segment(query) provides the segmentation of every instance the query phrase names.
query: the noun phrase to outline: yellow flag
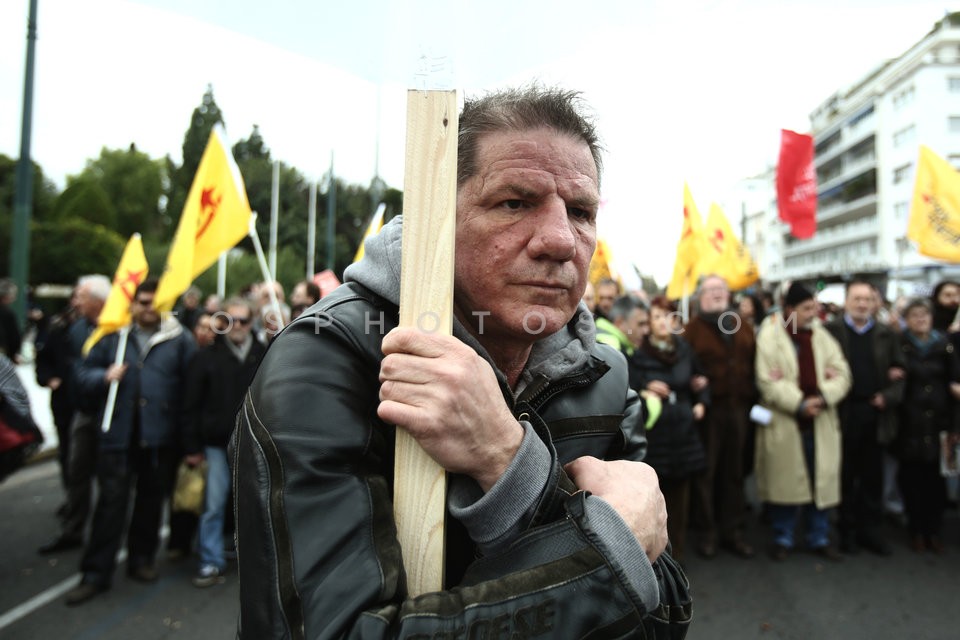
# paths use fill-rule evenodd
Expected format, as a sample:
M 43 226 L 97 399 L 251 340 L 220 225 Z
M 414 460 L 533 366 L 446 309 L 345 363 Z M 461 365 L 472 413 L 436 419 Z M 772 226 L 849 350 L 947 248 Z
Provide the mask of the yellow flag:
M 169 311 L 195 278 L 216 262 L 220 254 L 236 245 L 249 231 L 251 212 L 241 174 L 231 155 L 222 127 L 216 126 L 212 131 L 189 192 L 155 297 L 155 307 L 161 311 Z
M 589 266 L 588 280 L 595 288 L 601 279 L 608 278 L 613 279 L 622 285 L 621 280 L 614 266 L 611 249 L 605 239 L 598 237 L 596 243 L 596 247 Z
M 129 307 L 137 287 L 148 275 L 148 266 L 144 253 L 141 237 L 139 233 L 135 233 L 129 239 L 117 268 L 108 297 L 98 318 L 98 326 L 83 345 L 82 351 L 85 356 L 102 337 L 119 330 L 131 322 Z
M 673 275 L 666 291 L 666 296 L 670 299 L 678 299 L 691 295 L 695 290 L 700 273 L 700 262 L 703 251 L 704 231 L 702 219 L 690 192 L 689 186 L 685 183 L 684 188 L 683 215 L 683 226 L 680 239 L 678 243 Z
M 707 219 L 703 249 L 703 256 L 699 269 L 700 275 L 716 274 L 726 281 L 730 289 L 735 291 L 748 287 L 759 279 L 759 270 L 748 250 L 735 235 L 726 216 L 717 204 L 712 203 Z
M 356 252 L 353 262 L 359 262 L 364 255 L 364 247 L 367 239 L 377 234 L 383 226 L 383 221 L 385 210 L 385 203 L 380 203 L 364 235 Z
M 921 145 L 914 192 L 907 232 L 907 236 L 918 244 L 918 250 L 921 254 L 953 262 L 960 262 L 960 173 L 926 146 Z

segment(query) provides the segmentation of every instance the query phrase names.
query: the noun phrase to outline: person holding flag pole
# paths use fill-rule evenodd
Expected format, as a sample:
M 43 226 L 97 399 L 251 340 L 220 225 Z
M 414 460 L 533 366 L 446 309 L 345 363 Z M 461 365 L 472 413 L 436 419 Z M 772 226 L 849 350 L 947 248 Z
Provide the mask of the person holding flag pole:
M 108 335 L 93 346 L 86 358 L 77 368 L 77 382 L 81 393 L 106 399 L 110 387 L 115 388 L 115 403 L 108 419 L 106 401 L 100 413 L 101 424 L 108 425 L 108 430 L 100 434 L 97 471 L 99 493 L 90 534 L 81 562 L 82 581 L 66 596 L 66 604 L 72 606 L 81 604 L 110 588 L 116 561 L 129 511 L 130 493 L 135 483 L 136 493 L 127 534 L 127 575 L 143 583 L 157 580 L 154 558 L 158 547 L 163 504 L 178 463 L 179 426 L 184 420 L 181 409 L 184 396 L 188 365 L 196 350 L 194 339 L 173 316 L 162 317 L 154 305 L 157 281 L 149 278 L 137 286 L 129 306 L 132 324 L 128 331 Z M 122 353 L 122 364 L 117 363 L 117 353 Z
M 114 278 L 112 288 L 97 322 L 97 327 L 84 344 L 83 355 L 88 355 L 93 346 L 103 337 L 119 330 L 120 336 L 114 364 L 119 365 L 123 364 L 131 319 L 129 306 L 136 288 L 147 276 L 149 269 L 143 249 L 140 233 L 134 233 L 128 242 L 123 253 Z M 109 432 L 116 396 L 118 383 L 111 383 L 101 425 L 101 432 Z

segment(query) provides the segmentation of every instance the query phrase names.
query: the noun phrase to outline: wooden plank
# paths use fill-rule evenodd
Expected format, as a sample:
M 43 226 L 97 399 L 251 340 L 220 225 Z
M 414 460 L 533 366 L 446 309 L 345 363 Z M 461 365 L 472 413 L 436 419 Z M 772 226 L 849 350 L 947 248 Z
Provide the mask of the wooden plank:
M 412 91 L 408 91 L 400 304 L 400 325 L 452 335 L 458 114 L 456 91 Z M 443 580 L 446 479 L 444 470 L 425 453 L 411 436 L 399 427 L 396 432 L 394 510 L 407 578 L 408 593 L 413 596 L 441 589 Z

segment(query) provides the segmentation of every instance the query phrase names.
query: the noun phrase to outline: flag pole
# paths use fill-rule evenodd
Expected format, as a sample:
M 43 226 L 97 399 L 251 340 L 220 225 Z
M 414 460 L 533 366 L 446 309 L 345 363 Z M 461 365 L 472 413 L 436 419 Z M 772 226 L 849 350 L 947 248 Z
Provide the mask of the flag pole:
M 249 235 L 253 242 L 259 265 L 265 282 L 268 286 L 268 291 L 271 307 L 280 319 L 282 324 L 282 317 L 279 304 L 276 293 L 261 243 L 256 228 L 257 212 L 253 211 L 250 218 L 249 229 Z
M 116 401 L 118 390 L 119 380 L 115 380 L 110 383 L 101 426 L 102 433 L 106 433 L 110 430 L 112 422 L 112 416 Z M 125 354 L 130 327 L 131 326 L 127 325 L 120 329 L 117 349 L 114 364 L 119 365 L 123 364 L 125 358 Z
M 227 251 L 222 251 L 218 259 L 217 295 L 222 300 L 225 298 L 226 284 Z
M 317 194 L 317 184 L 315 181 L 310 183 L 309 188 L 308 213 L 307 248 L 306 271 L 306 279 L 312 281 L 315 272 L 316 234 Z
M 277 259 L 277 243 L 278 229 L 279 207 L 279 160 L 275 160 L 273 167 L 273 173 L 271 199 L 271 213 L 269 243 L 269 272 L 272 276 L 265 280 L 272 283 L 276 278 L 277 269 L 276 265 Z

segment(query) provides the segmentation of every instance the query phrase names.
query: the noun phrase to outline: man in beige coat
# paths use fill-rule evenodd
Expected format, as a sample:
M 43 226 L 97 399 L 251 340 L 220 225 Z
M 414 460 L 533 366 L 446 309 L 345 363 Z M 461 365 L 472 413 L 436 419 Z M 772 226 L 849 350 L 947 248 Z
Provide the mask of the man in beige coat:
M 838 343 L 819 323 L 816 317 L 817 305 L 812 293 L 799 283 L 793 283 L 784 297 L 782 313 L 769 316 L 763 323 L 757 339 L 756 376 L 762 404 L 772 412 L 771 422 L 757 430 L 756 457 L 756 475 L 760 497 L 769 504 L 769 514 L 774 532 L 773 559 L 783 560 L 794 546 L 794 531 L 798 514 L 802 511 L 806 522 L 806 543 L 808 548 L 830 560 L 842 558 L 829 542 L 829 510 L 840 502 L 841 433 L 836 407 L 851 388 L 851 374 Z

